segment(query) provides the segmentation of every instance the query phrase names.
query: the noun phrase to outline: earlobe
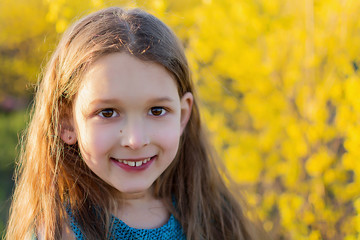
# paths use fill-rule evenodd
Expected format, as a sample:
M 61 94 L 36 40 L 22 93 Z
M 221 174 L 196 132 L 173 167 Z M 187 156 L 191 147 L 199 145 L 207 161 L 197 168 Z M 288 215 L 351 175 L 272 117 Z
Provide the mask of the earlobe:
M 71 145 L 75 144 L 77 141 L 77 139 L 76 134 L 72 125 L 72 124 L 69 123 L 69 121 L 63 121 L 60 127 L 61 131 L 60 136 L 61 138 L 66 144 Z
M 193 101 L 193 96 L 191 92 L 186 92 L 182 97 L 180 101 L 181 107 L 181 118 L 180 122 L 181 126 L 181 131 L 182 133 L 186 126 L 186 125 L 190 118 L 192 109 Z
M 72 131 L 65 130 L 61 132 L 61 138 L 66 144 L 71 145 L 75 144 L 77 140 L 75 133 Z

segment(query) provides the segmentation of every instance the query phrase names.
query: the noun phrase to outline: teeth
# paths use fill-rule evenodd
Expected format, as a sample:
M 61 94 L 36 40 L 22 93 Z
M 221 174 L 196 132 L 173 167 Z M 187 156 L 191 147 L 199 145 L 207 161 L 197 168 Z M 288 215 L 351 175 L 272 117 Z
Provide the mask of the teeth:
M 145 159 L 141 161 L 135 161 L 125 160 L 117 159 L 118 162 L 126 164 L 129 166 L 133 167 L 137 167 L 141 166 L 141 165 L 146 163 L 150 161 L 151 158 L 146 158 L 148 159 Z

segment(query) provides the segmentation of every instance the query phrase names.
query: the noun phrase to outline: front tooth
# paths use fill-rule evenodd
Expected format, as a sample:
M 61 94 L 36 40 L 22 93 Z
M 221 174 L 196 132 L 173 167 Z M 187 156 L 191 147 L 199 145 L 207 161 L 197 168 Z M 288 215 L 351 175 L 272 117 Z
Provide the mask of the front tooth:
M 127 164 L 129 163 L 125 160 L 123 160 L 124 165 L 125 164 Z
M 128 165 L 133 167 L 134 165 L 135 167 L 135 162 L 131 161 L 128 161 L 127 163 Z
M 137 161 L 136 163 L 136 167 L 141 166 L 142 165 L 142 161 Z

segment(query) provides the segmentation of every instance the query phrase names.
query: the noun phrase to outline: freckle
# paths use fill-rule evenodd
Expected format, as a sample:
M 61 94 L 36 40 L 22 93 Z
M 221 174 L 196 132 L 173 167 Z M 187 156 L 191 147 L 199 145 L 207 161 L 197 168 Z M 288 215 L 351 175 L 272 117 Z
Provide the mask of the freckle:
M 122 133 L 122 130 L 120 130 L 120 133 Z

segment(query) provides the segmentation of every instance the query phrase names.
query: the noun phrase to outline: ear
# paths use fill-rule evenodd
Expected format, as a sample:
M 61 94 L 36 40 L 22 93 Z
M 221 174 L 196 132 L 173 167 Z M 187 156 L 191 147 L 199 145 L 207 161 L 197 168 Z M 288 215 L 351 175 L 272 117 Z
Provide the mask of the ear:
M 193 101 L 193 97 L 192 93 L 188 92 L 182 96 L 180 100 L 181 108 L 181 119 L 180 117 L 181 132 L 183 132 L 185 128 L 187 123 L 190 118 L 192 110 Z
M 75 144 L 77 141 L 77 137 L 75 132 L 73 123 L 73 119 L 67 115 L 61 118 L 60 132 L 61 130 L 60 135 L 61 138 L 66 144 L 71 145 Z

